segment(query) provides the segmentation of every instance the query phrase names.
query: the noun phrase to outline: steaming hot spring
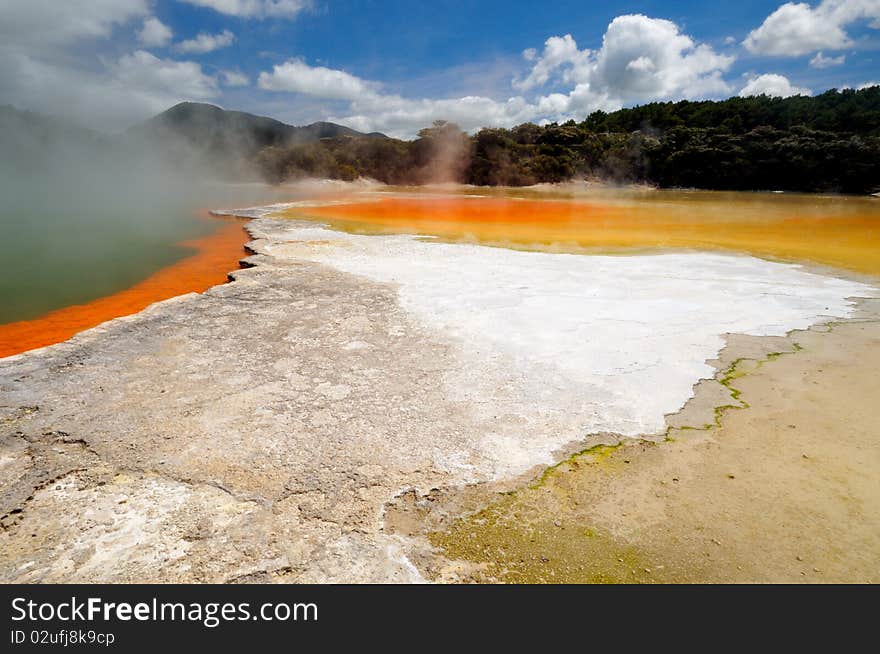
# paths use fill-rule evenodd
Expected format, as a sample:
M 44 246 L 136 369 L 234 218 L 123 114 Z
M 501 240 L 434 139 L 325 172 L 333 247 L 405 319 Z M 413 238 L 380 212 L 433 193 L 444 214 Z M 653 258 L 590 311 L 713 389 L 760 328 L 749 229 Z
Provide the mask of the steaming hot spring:
M 3 579 L 23 581 L 225 581 L 248 578 L 294 581 L 446 581 L 479 574 L 485 552 L 511 552 L 509 570 L 538 561 L 525 580 L 549 573 L 532 536 L 580 522 L 579 511 L 594 510 L 589 521 L 616 520 L 601 539 L 566 541 L 553 551 L 575 552 L 574 561 L 615 561 L 628 513 L 649 520 L 633 508 L 603 505 L 646 492 L 636 507 L 656 507 L 653 478 L 636 477 L 619 493 L 574 494 L 587 477 L 547 483 L 594 460 L 597 445 L 669 443 L 686 433 L 709 445 L 727 407 L 745 405 L 730 382 L 741 373 L 738 362 L 796 350 L 792 329 L 808 346 L 817 325 L 854 318 L 877 292 L 870 276 L 878 274 L 872 205 L 790 197 L 611 190 L 572 194 L 530 190 L 479 195 L 472 189 L 331 189 L 297 202 L 215 212 L 247 217 L 248 254 L 230 282 L 154 304 L 140 313 L 101 324 L 57 345 L 4 359 L 0 371 L 10 429 L 53 437 L 39 473 L 58 481 L 33 490 L 26 509 L 4 533 Z M 514 509 L 472 515 L 459 538 L 452 517 L 468 514 L 514 489 L 539 496 Z M 707 470 L 728 460 L 715 454 L 686 470 Z M 12 448 L 7 460 L 23 464 L 24 448 Z M 451 564 L 438 550 L 478 564 Z M 699 518 L 692 510 L 677 525 Z M 546 516 L 564 516 L 544 528 Z M 496 545 L 493 533 L 512 537 Z

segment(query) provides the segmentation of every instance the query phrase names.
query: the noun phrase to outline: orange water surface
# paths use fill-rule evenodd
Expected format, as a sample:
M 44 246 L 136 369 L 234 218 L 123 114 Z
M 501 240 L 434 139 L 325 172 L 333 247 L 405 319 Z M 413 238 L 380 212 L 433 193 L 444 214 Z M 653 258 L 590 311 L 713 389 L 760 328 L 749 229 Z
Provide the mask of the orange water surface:
M 466 190 L 436 194 L 397 189 L 391 192 L 342 195 L 323 205 L 293 208 L 283 212 L 287 217 L 325 221 L 335 228 L 358 233 L 401 233 L 431 235 L 448 240 L 552 251 L 620 253 L 673 249 L 719 250 L 743 252 L 771 259 L 817 263 L 872 276 L 880 276 L 880 199 L 826 196 L 670 191 L 597 191 L 586 193 L 555 193 L 501 190 Z M 195 253 L 159 271 L 134 286 L 107 297 L 54 311 L 36 319 L 0 325 L 0 358 L 55 343 L 112 318 L 136 313 L 154 302 L 190 292 L 200 292 L 225 281 L 227 272 L 237 266 L 249 237 L 238 220 L 229 218 L 215 233 L 181 244 L 195 249 Z
M 200 292 L 227 280 L 227 272 L 236 268 L 244 253 L 243 246 L 249 239 L 240 219 L 224 218 L 215 233 L 179 244 L 194 250 L 192 254 L 157 272 L 135 285 L 119 292 L 84 304 L 71 306 L 50 312 L 38 318 L 0 325 L 0 358 L 67 340 L 77 333 L 114 318 L 136 313 L 153 303 L 190 292 Z
M 449 240 L 557 251 L 627 252 L 657 249 L 735 250 L 770 259 L 816 263 L 871 275 L 880 275 L 880 198 L 776 194 L 667 191 L 618 191 L 575 194 L 568 196 L 539 195 L 523 191 L 516 193 L 427 195 L 421 198 L 413 194 L 374 194 L 342 203 L 287 210 L 286 216 L 324 220 L 336 228 L 361 233 L 410 233 L 437 236 Z

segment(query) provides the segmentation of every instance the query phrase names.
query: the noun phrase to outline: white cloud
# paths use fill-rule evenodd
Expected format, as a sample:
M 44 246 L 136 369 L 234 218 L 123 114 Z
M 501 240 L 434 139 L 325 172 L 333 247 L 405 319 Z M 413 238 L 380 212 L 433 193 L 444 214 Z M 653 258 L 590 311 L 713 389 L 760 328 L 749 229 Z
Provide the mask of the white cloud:
M 536 107 L 520 97 L 514 97 L 504 101 L 478 96 L 447 99 L 409 99 L 394 95 L 376 97 L 353 103 L 349 108 L 351 113 L 329 118 L 363 131 L 381 131 L 393 136 L 410 137 L 436 119 L 451 120 L 467 131 L 473 131 L 485 126 L 511 126 L 533 119 L 536 115 Z
M 866 19 L 870 27 L 880 30 L 880 0 L 823 0 L 815 8 L 806 3 L 789 2 L 782 5 L 767 17 L 762 24 L 748 35 L 742 44 L 752 53 L 764 55 L 799 56 L 823 50 L 840 50 L 856 45 L 846 30 L 847 26 Z
M 818 52 L 809 62 L 809 66 L 818 69 L 823 69 L 841 65 L 845 63 L 845 55 L 840 55 L 836 57 L 825 57 L 822 52 Z
M 795 86 L 784 76 L 777 74 L 763 74 L 749 79 L 747 83 L 739 93 L 739 97 L 746 97 L 764 95 L 775 97 L 788 97 L 798 95 L 811 95 L 812 93 L 809 89 Z
M 593 88 L 625 103 L 660 99 L 705 97 L 727 93 L 730 89 L 721 74 L 730 68 L 735 58 L 718 54 L 707 44 L 697 44 L 688 36 L 681 33 L 676 24 L 666 20 L 649 18 L 640 14 L 616 17 L 609 26 L 597 55 L 594 69 L 585 81 L 590 82 Z
M 313 67 L 300 60 L 293 60 L 273 67 L 273 72 L 262 72 L 258 79 L 258 86 L 264 90 L 298 93 L 315 98 L 346 103 L 347 115 L 327 118 L 363 131 L 383 131 L 394 136 L 409 137 L 436 119 L 452 120 L 468 131 L 488 125 L 511 125 L 529 120 L 534 116 L 535 108 L 522 98 L 512 98 L 504 102 L 481 96 L 471 96 L 443 99 L 412 99 L 393 94 L 384 94 L 379 83 L 360 78 L 344 71 L 318 66 Z
M 669 21 L 634 15 L 618 17 L 610 24 L 598 51 L 580 50 L 571 34 L 548 38 L 541 53 L 531 48 L 522 54 L 531 65 L 527 74 L 513 80 L 513 86 L 523 94 L 551 85 L 558 87 L 532 97 L 518 95 L 502 100 L 476 95 L 454 98 L 408 98 L 384 92 L 380 84 L 360 78 L 344 71 L 311 66 L 301 60 L 291 60 L 259 75 L 258 84 L 264 90 L 296 93 L 347 104 L 347 109 L 332 119 L 364 131 L 378 130 L 397 136 L 410 136 L 435 119 L 452 120 L 469 132 L 485 126 L 511 126 L 527 121 L 580 120 L 596 109 L 613 110 L 631 102 L 678 98 L 711 97 L 729 93 L 732 89 L 722 77 L 735 58 L 719 54 L 707 45 L 696 43 Z
M 170 28 L 164 24 L 156 17 L 149 17 L 144 22 L 142 28 L 137 34 L 138 39 L 141 44 L 150 47 L 161 47 L 165 46 L 171 41 L 173 34 Z
M 504 80 L 513 84 L 514 92 L 507 98 L 462 86 L 458 97 L 406 97 L 380 84 L 345 71 L 291 59 L 259 74 L 255 82 L 264 91 L 300 94 L 295 105 L 311 107 L 308 113 L 337 120 L 359 129 L 409 137 L 436 119 L 454 120 L 469 132 L 485 126 L 511 126 L 524 122 L 580 120 L 596 109 L 612 110 L 634 103 L 673 99 L 718 97 L 733 92 L 724 77 L 735 59 L 683 33 L 674 22 L 640 15 L 625 15 L 610 22 L 598 49 L 581 49 L 572 35 L 550 36 L 541 48 L 523 51 L 524 71 L 512 79 L 507 67 Z M 172 31 L 152 14 L 153 0 L 94 0 L 82 3 L 35 0 L 16 2 L 1 0 L 0 77 L 0 104 L 7 102 L 49 113 L 63 112 L 94 126 L 112 128 L 126 125 L 183 100 L 211 100 L 219 97 L 222 89 L 249 85 L 252 80 L 239 70 L 223 69 L 208 75 L 197 62 L 160 58 L 142 49 L 124 55 L 102 56 L 115 51 L 116 41 L 109 48 L 87 42 L 110 37 L 119 26 L 129 27 L 144 47 L 159 47 L 169 43 Z M 293 16 L 311 5 L 301 0 L 183 0 L 230 15 L 255 18 Z M 177 53 L 206 53 L 231 44 L 236 38 L 229 30 L 216 34 L 202 33 L 173 47 Z M 780 75 L 762 75 L 751 78 L 741 93 L 791 94 L 805 92 Z M 811 65 L 823 66 L 843 59 L 819 53 Z M 828 4 L 840 9 L 860 0 L 827 0 L 813 12 Z M 862 4 L 879 4 L 877 0 L 861 0 Z
M 616 109 L 630 102 L 685 97 L 706 97 L 729 93 L 731 89 L 721 76 L 732 64 L 734 57 L 716 54 L 708 45 L 696 43 L 669 21 L 634 15 L 618 17 L 610 23 L 599 51 L 581 50 L 572 35 L 554 36 L 547 39 L 541 52 L 529 48 L 522 55 L 531 65 L 526 74 L 513 80 L 514 88 L 524 94 L 552 85 L 558 87 L 531 98 L 519 95 L 502 100 L 476 95 L 454 98 L 409 98 L 383 92 L 380 84 L 362 79 L 344 71 L 311 66 L 300 60 L 289 61 L 259 75 L 258 84 L 264 90 L 294 92 L 318 98 L 348 103 L 347 111 L 334 119 L 364 131 L 378 130 L 397 136 L 410 136 L 435 119 L 451 120 L 470 131 L 486 126 L 511 126 L 527 121 L 581 119 L 596 109 Z
M 218 92 L 216 79 L 204 73 L 200 65 L 196 62 L 161 59 L 146 51 L 141 50 L 122 56 L 111 68 L 114 81 L 126 87 L 161 96 L 176 96 L 189 99 L 200 100 L 215 97 Z
M 327 118 L 364 131 L 383 131 L 395 136 L 408 137 L 438 118 L 451 120 L 469 131 L 487 125 L 513 125 L 511 117 L 522 115 L 521 122 L 530 118 L 533 113 L 525 110 L 528 105 L 522 98 L 512 99 L 506 103 L 484 97 L 472 96 L 450 99 L 411 99 L 392 94 L 383 94 L 379 83 L 362 79 L 344 71 L 318 66 L 312 67 L 299 59 L 274 66 L 272 73 L 264 72 L 259 75 L 258 86 L 264 90 L 298 93 L 320 99 L 347 102 L 348 115 Z
M 202 100 L 216 97 L 219 91 L 216 79 L 205 73 L 197 63 L 158 58 L 142 49 L 119 57 L 107 55 L 106 41 L 121 27 L 133 27 L 132 38 L 155 44 L 165 40 L 159 21 L 151 22 L 151 0 L 99 0 L 58 2 L 54 0 L 0 0 L 0 102 L 52 115 L 61 114 L 66 119 L 104 130 L 123 128 L 185 99 Z
M 523 56 L 526 61 L 534 62 L 532 69 L 523 80 L 514 80 L 513 85 L 517 90 L 526 91 L 546 84 L 554 73 L 560 69 L 567 66 L 578 69 L 589 65 L 591 52 L 587 50 L 579 50 L 576 42 L 569 33 L 561 37 L 554 35 L 545 41 L 544 50 L 539 56 L 536 50 L 532 48 L 523 52 Z
M 258 86 L 265 90 L 294 92 L 321 98 L 353 101 L 375 93 L 379 86 L 377 83 L 365 81 L 344 71 L 322 67 L 313 67 L 300 60 L 291 60 L 273 67 L 272 73 L 261 72 L 258 79 Z
M 125 24 L 134 19 L 149 15 L 150 9 L 148 0 L 90 0 L 86 2 L 47 0 L 0 0 L 0 43 L 8 45 L 15 43 L 24 44 L 31 48 L 46 46 L 63 46 L 82 39 L 94 39 L 109 36 L 114 27 Z
M 862 84 L 857 87 L 857 90 L 863 90 L 869 88 L 876 87 L 880 86 L 880 81 L 875 81 L 871 82 L 867 82 Z
M 239 87 L 248 86 L 250 83 L 250 78 L 246 75 L 238 71 L 232 70 L 221 70 L 220 75 L 223 85 L 229 87 Z
M 704 97 L 728 93 L 731 89 L 721 76 L 734 62 L 734 57 L 716 53 L 709 45 L 696 43 L 688 36 L 681 33 L 677 25 L 670 21 L 638 15 L 625 15 L 613 19 L 605 33 L 602 46 L 598 51 L 580 50 L 571 35 L 549 37 L 541 54 L 531 53 L 532 69 L 526 77 L 513 83 L 516 88 L 523 91 L 544 85 L 550 81 L 573 84 L 575 97 L 601 99 L 600 104 L 621 105 L 629 102 L 673 98 Z M 573 108 L 584 103 L 573 102 Z
M 175 50 L 184 53 L 205 54 L 223 48 L 230 46 L 235 40 L 234 34 L 229 30 L 225 30 L 217 34 L 199 33 L 195 38 L 183 41 L 175 45 Z
M 247 18 L 291 18 L 311 8 L 312 4 L 311 0 L 182 0 L 189 4 L 212 9 L 223 14 Z
M 8 50 L 0 59 L 0 77 L 4 82 L 0 87 L 0 104 L 10 104 L 51 115 L 63 114 L 64 118 L 102 130 L 120 129 L 155 114 L 183 100 L 208 100 L 216 97 L 219 92 L 216 80 L 203 72 L 200 64 L 158 58 L 146 51 L 137 51 L 106 63 L 103 69 L 95 71 L 63 61 L 49 61 Z

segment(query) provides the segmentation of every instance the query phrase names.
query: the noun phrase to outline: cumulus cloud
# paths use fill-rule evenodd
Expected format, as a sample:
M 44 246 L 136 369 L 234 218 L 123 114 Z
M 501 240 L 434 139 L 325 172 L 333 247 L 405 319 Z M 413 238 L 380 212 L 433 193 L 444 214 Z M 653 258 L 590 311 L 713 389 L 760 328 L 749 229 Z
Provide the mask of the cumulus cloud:
M 735 59 L 731 56 L 718 54 L 707 44 L 697 44 L 688 36 L 681 33 L 674 22 L 640 15 L 616 17 L 609 26 L 596 59 L 595 70 L 588 81 L 595 87 L 625 102 L 650 100 L 661 98 L 681 97 L 685 98 L 704 97 L 727 93 L 729 89 L 721 74 L 729 69 Z
M 731 90 L 721 76 L 735 60 L 732 56 L 718 54 L 708 45 L 695 43 L 692 38 L 682 33 L 674 22 L 641 15 L 626 15 L 615 18 L 609 25 L 603 39 L 602 46 L 598 51 L 580 50 L 571 35 L 550 37 L 546 42 L 542 54 L 532 54 L 532 68 L 526 77 L 513 83 L 515 88 L 524 91 L 555 81 L 575 85 L 572 107 L 578 107 L 577 97 L 601 98 L 603 104 L 620 105 L 630 102 L 678 97 L 685 98 L 710 96 L 727 93 Z
M 857 90 L 864 90 L 869 88 L 876 87 L 880 86 L 880 81 L 874 81 L 870 82 L 867 82 L 862 84 L 857 87 Z
M 0 87 L 0 104 L 11 104 L 51 115 L 63 111 L 65 119 L 104 130 L 111 130 L 123 128 L 138 120 L 142 120 L 183 100 L 208 100 L 218 96 L 217 82 L 196 63 L 161 59 L 145 51 L 139 51 L 105 62 L 102 70 L 92 70 L 65 62 L 45 60 L 14 51 L 0 58 L 0 77 L 4 82 Z
M 196 62 L 161 59 L 146 51 L 141 50 L 122 56 L 111 68 L 113 80 L 123 86 L 159 96 L 188 98 L 197 100 L 215 97 L 218 91 L 216 79 L 204 73 L 200 65 Z
M 590 65 L 590 58 L 591 52 L 587 50 L 580 51 L 576 42 L 569 33 L 561 37 L 553 35 L 545 41 L 543 52 L 539 55 L 535 49 L 529 49 L 523 52 L 523 56 L 526 61 L 534 62 L 532 69 L 526 77 L 520 80 L 514 80 L 513 87 L 524 92 L 547 83 L 552 75 L 562 69 L 565 75 L 570 69 L 582 69 Z
M 806 3 L 786 2 L 768 16 L 758 28 L 749 33 L 742 44 L 752 53 L 764 55 L 799 56 L 823 50 L 839 50 L 853 47 L 855 43 L 846 31 L 849 26 L 865 20 L 871 28 L 880 29 L 880 2 L 876 0 L 823 0 L 814 7 Z
M 220 75 L 223 85 L 229 87 L 241 87 L 250 85 L 250 80 L 248 76 L 240 72 L 232 70 L 221 70 Z
M 503 102 L 480 96 L 470 96 L 446 99 L 410 99 L 395 95 L 385 95 L 365 98 L 350 105 L 348 113 L 328 118 L 363 131 L 381 131 L 390 135 L 405 138 L 413 136 L 418 130 L 438 119 L 448 120 L 456 123 L 468 132 L 487 126 L 504 126 L 508 127 L 534 119 L 536 115 L 536 107 L 520 97 L 513 97 Z
M 223 14 L 247 18 L 292 18 L 311 8 L 312 4 L 311 0 L 181 0 L 189 4 L 212 9 Z
M 437 118 L 454 121 L 470 132 L 485 126 L 511 126 L 524 122 L 580 120 L 596 109 L 613 110 L 636 102 L 726 96 L 734 90 L 724 77 L 735 59 L 687 35 L 672 21 L 630 14 L 611 20 L 597 49 L 580 48 L 572 34 L 550 36 L 539 49 L 524 50 L 521 75 L 505 74 L 513 88 L 509 98 L 490 91 L 437 97 L 408 97 L 380 83 L 342 70 L 291 59 L 259 74 L 255 83 L 263 91 L 298 94 L 297 107 L 309 106 L 308 114 L 341 122 L 365 131 L 377 130 L 408 138 Z M 250 85 L 252 79 L 238 70 L 220 69 L 210 75 L 196 62 L 157 57 L 145 49 L 169 44 L 172 31 L 152 14 L 153 0 L 94 0 L 71 9 L 72 2 L 0 0 L 4 18 L 0 31 L 0 104 L 6 102 L 50 113 L 63 109 L 70 117 L 104 129 L 124 126 L 183 100 L 212 100 L 221 96 L 221 89 Z M 182 0 L 226 14 L 246 18 L 293 17 L 311 4 L 300 0 Z M 778 75 L 762 75 L 751 78 L 740 94 L 766 93 L 779 96 L 808 92 Z M 231 44 L 236 38 L 229 30 L 216 34 L 202 33 L 175 46 L 173 52 L 203 54 Z M 121 25 L 138 38 L 142 48 L 119 56 L 117 40 L 107 41 Z M 878 0 L 827 0 L 810 12 L 817 12 L 826 5 L 870 16 L 863 7 L 878 4 Z M 843 59 L 820 52 L 813 60 L 813 66 L 826 66 Z M 287 97 L 277 105 L 290 104 Z
M 274 66 L 272 72 L 261 72 L 258 78 L 258 86 L 264 90 L 294 92 L 321 98 L 352 101 L 372 95 L 378 90 L 379 85 L 374 82 L 369 82 L 343 71 L 319 66 L 313 67 L 300 60 L 292 60 Z
M 140 43 L 149 47 L 161 47 L 165 46 L 171 41 L 173 34 L 170 28 L 164 24 L 156 17 L 149 17 L 144 22 L 142 28 L 138 31 L 137 36 Z
M 199 33 L 195 38 L 182 41 L 175 46 L 175 50 L 182 53 L 203 54 L 211 52 L 231 45 L 235 40 L 234 34 L 227 29 L 222 32 L 217 34 Z
M 744 87 L 739 93 L 739 97 L 746 97 L 764 95 L 782 98 L 799 95 L 811 95 L 812 93 L 810 89 L 799 87 L 792 85 L 789 79 L 782 75 L 776 74 L 763 74 L 750 78 Z
M 364 131 L 379 130 L 395 136 L 409 136 L 436 119 L 452 120 L 469 132 L 485 126 L 511 126 L 528 121 L 542 122 L 581 119 L 596 109 L 614 110 L 630 102 L 677 98 L 713 97 L 729 93 L 732 89 L 722 76 L 734 61 L 734 57 L 718 54 L 707 44 L 698 44 L 670 21 L 638 15 L 616 17 L 609 25 L 599 50 L 580 49 L 572 35 L 554 36 L 547 39 L 542 50 L 529 49 L 523 52 L 524 59 L 530 64 L 528 71 L 511 82 L 520 94 L 502 100 L 476 95 L 453 98 L 409 98 L 385 92 L 379 83 L 363 79 L 344 71 L 310 65 L 301 60 L 291 60 L 259 75 L 258 86 L 264 90 L 296 93 L 347 104 L 338 115 L 330 118 Z
M 319 99 L 345 102 L 348 114 L 328 118 L 364 131 L 383 131 L 395 136 L 408 137 L 436 119 L 441 118 L 455 122 L 469 131 L 485 125 L 511 124 L 511 116 L 522 114 L 524 121 L 532 115 L 524 109 L 528 104 L 520 98 L 504 102 L 478 96 L 444 99 L 412 99 L 393 94 L 383 93 L 381 84 L 355 76 L 345 71 L 310 65 L 301 60 L 292 60 L 273 67 L 273 71 L 260 73 L 257 85 L 264 90 L 297 93 Z
M 487 125 L 511 125 L 531 119 L 534 115 L 535 108 L 519 96 L 503 102 L 480 96 L 470 96 L 442 99 L 425 98 L 417 99 L 406 98 L 396 94 L 384 93 L 380 83 L 360 78 L 345 71 L 310 65 L 301 60 L 292 60 L 273 67 L 273 71 L 260 73 L 257 86 L 265 90 L 280 92 L 290 92 L 343 104 L 345 113 L 327 118 L 363 131 L 382 131 L 395 136 L 410 137 L 423 127 L 440 118 L 455 122 L 468 131 Z
M 823 69 L 841 65 L 845 63 L 845 55 L 840 55 L 836 57 L 825 57 L 822 52 L 818 52 L 809 62 L 809 66 L 818 69 Z
M 109 39 L 123 28 L 134 28 L 128 33 L 144 45 L 168 42 L 161 23 L 152 17 L 150 0 L 90 0 L 86 2 L 57 2 L 53 0 L 0 0 L 0 103 L 53 115 L 62 113 L 65 119 L 103 130 L 123 128 L 183 100 L 208 100 L 219 94 L 218 80 L 194 62 L 162 59 L 141 48 L 120 56 Z

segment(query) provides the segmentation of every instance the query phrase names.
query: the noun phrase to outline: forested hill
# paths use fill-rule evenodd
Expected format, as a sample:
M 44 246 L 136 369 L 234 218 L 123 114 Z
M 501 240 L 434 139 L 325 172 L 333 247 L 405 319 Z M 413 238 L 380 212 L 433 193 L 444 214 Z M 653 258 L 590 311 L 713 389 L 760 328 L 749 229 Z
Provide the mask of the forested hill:
M 529 123 L 512 128 L 486 128 L 468 136 L 454 124 L 440 121 L 422 130 L 416 139 L 408 141 L 361 133 L 329 122 L 296 128 L 268 118 L 187 102 L 117 136 L 106 136 L 8 107 L 0 107 L 0 169 L 21 173 L 97 161 L 134 160 L 133 153 L 174 161 L 180 167 L 228 178 L 252 178 L 255 172 L 274 183 L 301 176 L 350 180 L 365 176 L 395 185 L 453 181 L 479 185 L 523 185 L 591 178 L 623 183 L 636 182 L 660 186 L 734 190 L 775 190 L 864 194 L 880 192 L 880 85 L 860 90 L 829 91 L 814 97 L 771 98 L 764 96 L 713 101 L 653 103 L 609 113 L 595 112 L 579 121 L 541 126 Z
M 217 106 L 203 103 L 183 102 L 140 124 L 131 127 L 123 136 L 131 139 L 168 144 L 185 144 L 191 149 L 216 159 L 239 157 L 253 157 L 260 149 L 270 146 L 285 146 L 316 141 L 322 138 L 343 137 L 385 137 L 380 133 L 365 134 L 341 125 L 327 122 L 318 122 L 303 126 L 292 126 L 270 118 L 237 111 L 229 111 Z
M 349 179 L 360 175 L 391 183 L 419 183 L 437 180 L 438 169 L 431 162 L 443 158 L 440 181 L 452 180 L 479 185 L 522 185 L 594 177 L 620 182 L 644 182 L 666 187 L 688 187 L 739 190 L 777 190 L 856 193 L 880 192 L 880 86 L 859 90 L 830 91 L 814 97 L 799 96 L 783 99 L 763 96 L 717 101 L 654 103 L 610 113 L 595 112 L 580 122 L 539 126 L 527 123 L 510 129 L 486 128 L 469 137 L 452 125 L 440 122 L 422 131 L 414 142 L 390 139 L 336 138 L 284 148 L 265 148 L 256 159 L 267 180 L 277 181 L 298 176 L 321 176 Z
M 721 101 L 689 101 L 652 103 L 609 113 L 599 111 L 592 114 L 584 122 L 584 126 L 595 131 L 632 131 L 647 128 L 666 130 L 676 127 L 717 128 L 741 134 L 759 127 L 771 127 L 782 131 L 800 125 L 816 130 L 865 135 L 880 136 L 880 87 L 872 87 L 858 92 L 850 90 L 839 92 L 834 89 L 817 96 L 796 96 L 785 98 L 762 96 L 744 98 L 736 97 Z

